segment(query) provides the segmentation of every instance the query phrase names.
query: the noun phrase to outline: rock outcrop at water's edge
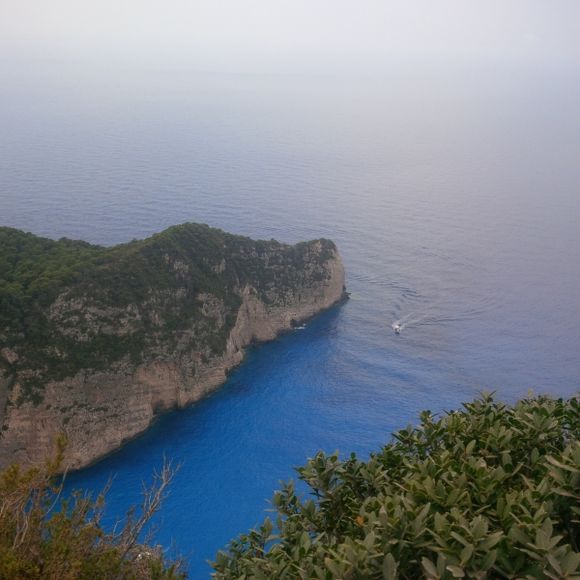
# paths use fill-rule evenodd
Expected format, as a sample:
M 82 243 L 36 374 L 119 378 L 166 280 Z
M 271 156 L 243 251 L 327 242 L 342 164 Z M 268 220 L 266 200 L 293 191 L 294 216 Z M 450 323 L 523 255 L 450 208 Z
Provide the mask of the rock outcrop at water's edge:
M 230 370 L 242 361 L 246 347 L 253 342 L 270 340 L 304 320 L 340 302 L 345 296 L 343 265 L 333 241 L 322 239 L 290 246 L 273 241 L 255 241 L 196 224 L 184 224 L 147 239 L 108 249 L 68 240 L 56 242 L 0 227 L 0 236 L 17 236 L 14 264 L 23 263 L 22 253 L 37 254 L 38 239 L 42 241 L 39 257 L 43 270 L 39 275 L 49 280 L 38 293 L 33 279 L 22 281 L 22 302 L 15 298 L 14 285 L 18 280 L 18 266 L 4 272 L 4 287 L 12 287 L 12 295 L 0 293 L 5 312 L 0 325 L 0 468 L 14 461 L 32 465 L 52 454 L 57 435 L 65 432 L 68 442 L 64 467 L 74 470 L 91 463 L 147 429 L 158 413 L 192 404 L 222 384 Z M 46 273 L 44 252 L 72 264 L 64 273 L 59 269 Z M 69 259 L 79 243 L 82 260 Z

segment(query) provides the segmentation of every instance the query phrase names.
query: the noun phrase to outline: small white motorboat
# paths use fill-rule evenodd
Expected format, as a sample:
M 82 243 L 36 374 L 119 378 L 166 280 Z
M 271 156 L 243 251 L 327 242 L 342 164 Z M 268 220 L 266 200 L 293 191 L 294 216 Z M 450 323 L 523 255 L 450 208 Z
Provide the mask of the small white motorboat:
M 393 329 L 396 334 L 400 334 L 402 330 L 402 326 L 400 323 L 396 323 L 393 325 Z

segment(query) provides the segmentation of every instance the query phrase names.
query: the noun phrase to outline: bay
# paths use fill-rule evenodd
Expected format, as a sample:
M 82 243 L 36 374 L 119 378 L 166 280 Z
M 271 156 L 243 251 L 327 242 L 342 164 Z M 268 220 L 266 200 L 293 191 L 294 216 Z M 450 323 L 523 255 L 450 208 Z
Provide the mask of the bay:
M 34 70 L 6 70 L 0 98 L 0 223 L 55 238 L 65 236 L 108 245 L 146 236 L 177 223 L 193 220 L 249 236 L 292 242 L 319 237 L 335 239 L 344 258 L 350 301 L 310 321 L 305 328 L 253 349 L 222 389 L 195 406 L 163 416 L 147 433 L 99 463 L 69 477 L 69 486 L 99 490 L 114 475 L 108 501 L 109 525 L 139 499 L 141 487 L 165 455 L 182 464 L 159 517 L 157 540 L 168 550 L 186 555 L 193 578 L 208 576 L 207 561 L 234 536 L 261 521 L 273 490 L 318 449 L 367 455 L 389 441 L 390 433 L 417 419 L 420 409 L 442 412 L 489 389 L 508 402 L 526 395 L 529 389 L 558 396 L 574 395 L 580 387 L 580 118 L 578 113 L 579 77 L 562 70 L 393 70 L 370 76 L 222 75 L 181 70 L 87 72 L 54 62 Z M 399 336 L 391 328 L 397 320 L 404 328 Z

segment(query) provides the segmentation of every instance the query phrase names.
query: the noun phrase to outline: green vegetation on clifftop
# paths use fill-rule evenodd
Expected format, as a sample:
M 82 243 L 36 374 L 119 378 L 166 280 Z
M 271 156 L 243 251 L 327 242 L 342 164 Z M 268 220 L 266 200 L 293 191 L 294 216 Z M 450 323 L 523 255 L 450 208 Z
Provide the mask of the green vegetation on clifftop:
M 155 358 L 162 350 L 175 352 L 196 349 L 209 358 L 222 354 L 234 323 L 244 287 L 251 287 L 265 304 L 283 304 L 284 295 L 297 287 L 313 283 L 327 275 L 324 264 L 335 255 L 336 247 L 327 239 L 290 246 L 276 241 L 256 241 L 202 225 L 190 223 L 172 227 L 148 238 L 112 247 L 103 247 L 66 239 L 54 241 L 10 228 L 0 229 L 0 377 L 18 375 L 23 399 L 40 400 L 45 382 L 73 376 L 81 369 L 104 370 L 125 359 L 137 365 L 144 357 Z

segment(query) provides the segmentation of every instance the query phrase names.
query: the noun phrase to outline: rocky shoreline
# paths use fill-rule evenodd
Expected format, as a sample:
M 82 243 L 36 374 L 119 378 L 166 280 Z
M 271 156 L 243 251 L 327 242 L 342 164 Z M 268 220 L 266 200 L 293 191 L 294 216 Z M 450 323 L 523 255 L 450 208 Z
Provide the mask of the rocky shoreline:
M 266 300 L 264 293 L 249 283 L 238 289 L 240 304 L 222 352 L 212 354 L 207 348 L 183 346 L 168 347 L 161 343 L 150 348 L 138 365 L 127 355 L 103 370 L 83 368 L 70 377 L 46 382 L 41 403 L 22 400 L 22 384 L 18 376 L 5 376 L 0 387 L 6 401 L 0 443 L 0 467 L 15 462 L 25 465 L 35 464 L 54 454 L 56 438 L 63 432 L 68 440 L 63 468 L 70 470 L 85 467 L 117 449 L 146 430 L 161 413 L 195 403 L 224 383 L 229 372 L 242 362 L 247 347 L 252 344 L 271 340 L 322 311 L 332 307 L 346 299 L 344 269 L 335 246 L 312 241 L 304 254 L 307 274 L 278 286 L 275 278 Z M 223 324 L 228 312 L 214 295 L 198 294 L 196 300 L 202 300 L 203 326 L 199 323 L 190 329 L 191 334 L 207 332 L 207 323 Z M 187 333 L 181 332 L 180 339 L 184 343 Z M 121 320 L 116 331 L 124 332 Z M 87 310 L 87 304 L 73 306 Z M 321 252 L 326 252 L 325 259 L 320 259 Z M 65 309 L 74 309 L 71 302 Z

